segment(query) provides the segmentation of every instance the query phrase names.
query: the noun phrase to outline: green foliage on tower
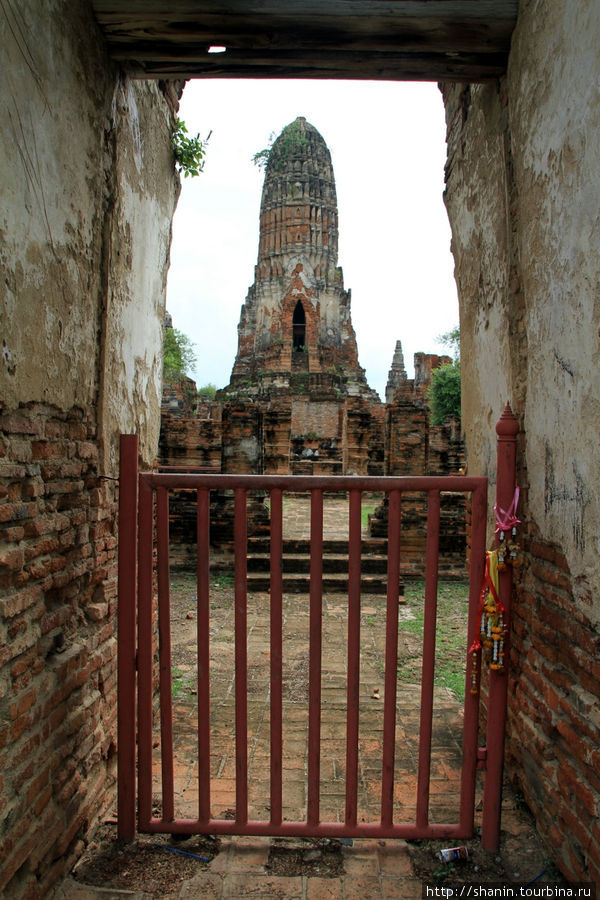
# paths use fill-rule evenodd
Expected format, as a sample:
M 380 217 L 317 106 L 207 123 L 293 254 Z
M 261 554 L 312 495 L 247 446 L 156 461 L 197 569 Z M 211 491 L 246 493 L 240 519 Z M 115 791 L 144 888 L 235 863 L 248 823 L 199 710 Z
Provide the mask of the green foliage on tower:
M 306 133 L 297 120 L 286 127 L 278 138 L 273 131 L 269 139 L 269 146 L 257 152 L 252 158 L 253 163 L 260 168 L 265 169 L 273 156 L 273 151 L 276 146 L 276 153 L 275 168 L 278 169 L 282 167 L 285 160 L 291 156 L 298 150 L 306 146 L 308 142 Z

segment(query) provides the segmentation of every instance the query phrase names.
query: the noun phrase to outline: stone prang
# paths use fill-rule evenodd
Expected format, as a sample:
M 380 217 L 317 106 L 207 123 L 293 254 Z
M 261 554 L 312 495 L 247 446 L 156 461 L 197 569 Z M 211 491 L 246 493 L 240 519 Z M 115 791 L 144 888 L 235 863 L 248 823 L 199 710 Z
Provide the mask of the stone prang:
M 309 394 L 317 385 L 320 395 L 325 391 L 336 396 L 352 396 L 377 401 L 378 397 L 367 385 L 364 370 L 359 366 L 357 346 L 350 311 L 350 291 L 344 290 L 342 269 L 338 265 L 338 215 L 335 183 L 330 153 L 321 135 L 305 118 L 299 117 L 282 131 L 269 152 L 261 203 L 259 248 L 254 282 L 243 305 L 238 330 L 238 348 L 228 395 L 235 395 L 240 389 L 262 397 L 273 388 L 289 387 L 293 372 L 304 372 L 318 377 L 291 388 L 298 393 Z

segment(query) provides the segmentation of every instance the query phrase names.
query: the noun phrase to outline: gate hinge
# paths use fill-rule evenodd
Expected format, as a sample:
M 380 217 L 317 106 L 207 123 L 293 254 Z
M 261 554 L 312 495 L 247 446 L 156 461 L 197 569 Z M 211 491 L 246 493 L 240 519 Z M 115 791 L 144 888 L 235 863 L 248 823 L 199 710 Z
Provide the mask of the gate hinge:
M 477 750 L 477 769 L 486 771 L 487 765 L 486 767 L 487 760 L 487 747 L 479 747 Z

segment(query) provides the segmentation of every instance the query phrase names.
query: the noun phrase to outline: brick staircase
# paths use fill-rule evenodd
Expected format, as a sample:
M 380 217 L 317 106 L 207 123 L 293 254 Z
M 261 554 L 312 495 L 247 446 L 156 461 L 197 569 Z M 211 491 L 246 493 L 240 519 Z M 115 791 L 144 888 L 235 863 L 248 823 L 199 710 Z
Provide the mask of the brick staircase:
M 282 567 L 283 571 L 283 590 L 287 593 L 309 593 L 310 555 L 310 541 L 305 539 L 288 539 L 283 541 Z M 387 541 L 382 539 L 362 539 L 361 590 L 366 593 L 383 594 L 387 593 Z M 344 540 L 323 540 L 323 590 L 332 593 L 345 593 L 348 589 L 348 542 Z M 251 537 L 248 541 L 248 557 L 247 564 L 249 592 L 268 591 L 270 584 L 270 546 L 268 537 Z

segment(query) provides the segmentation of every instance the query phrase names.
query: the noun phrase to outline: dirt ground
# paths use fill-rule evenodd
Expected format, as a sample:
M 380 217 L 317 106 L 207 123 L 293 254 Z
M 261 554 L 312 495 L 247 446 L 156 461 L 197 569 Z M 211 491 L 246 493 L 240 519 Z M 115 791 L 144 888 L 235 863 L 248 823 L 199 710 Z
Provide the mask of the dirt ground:
M 201 870 L 207 870 L 222 846 L 219 839 L 195 836 L 183 841 L 164 836 L 139 835 L 133 843 L 118 841 L 114 819 L 100 826 L 72 875 L 82 884 L 148 894 L 148 886 L 152 885 L 152 896 L 157 900 L 176 900 L 183 884 Z M 442 885 L 447 882 L 466 884 L 526 882 L 566 884 L 548 857 L 547 852 L 537 833 L 530 813 L 510 786 L 506 784 L 500 849 L 495 853 L 485 853 L 477 836 L 463 843 L 468 852 L 468 860 L 444 864 L 439 857 L 440 849 L 447 844 L 440 841 L 408 841 L 408 850 L 414 874 L 420 881 Z M 327 839 L 272 839 L 265 874 L 286 878 L 302 875 L 335 879 L 344 874 L 344 845 L 353 843 Z

